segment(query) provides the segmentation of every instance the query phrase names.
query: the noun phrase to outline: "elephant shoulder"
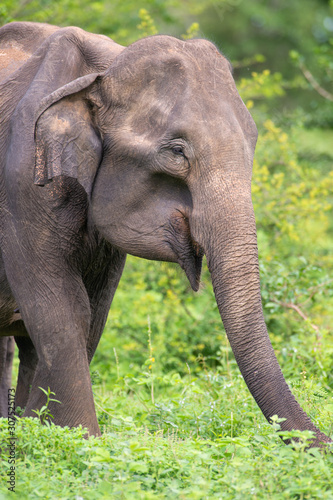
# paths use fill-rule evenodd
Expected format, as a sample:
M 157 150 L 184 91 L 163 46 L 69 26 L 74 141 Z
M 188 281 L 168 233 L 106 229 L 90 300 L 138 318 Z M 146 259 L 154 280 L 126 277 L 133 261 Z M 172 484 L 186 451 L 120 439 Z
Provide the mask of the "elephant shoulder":
M 31 56 L 35 51 L 52 33 L 58 29 L 57 27 L 45 24 L 25 22 L 12 22 L 0 28 L 0 82 L 4 81 L 19 69 Z
M 40 62 L 49 54 L 54 63 L 59 60 L 58 55 L 65 56 L 71 59 L 71 65 L 76 66 L 80 74 L 98 71 L 103 71 L 108 68 L 114 59 L 124 48 L 106 36 L 87 32 L 80 28 L 74 26 L 61 28 L 49 24 L 29 22 L 12 22 L 0 28 L 0 84 L 14 73 L 38 50 L 36 54 Z M 37 59 L 33 64 L 38 64 Z M 71 54 L 76 53 L 76 57 Z
M 90 33 L 78 27 L 67 27 L 59 30 L 53 37 L 58 39 L 60 44 L 71 42 L 79 51 L 84 60 L 84 64 L 85 68 L 89 68 L 87 72 L 103 72 L 110 66 L 115 58 L 126 48 L 118 44 L 108 37 L 103 35 Z

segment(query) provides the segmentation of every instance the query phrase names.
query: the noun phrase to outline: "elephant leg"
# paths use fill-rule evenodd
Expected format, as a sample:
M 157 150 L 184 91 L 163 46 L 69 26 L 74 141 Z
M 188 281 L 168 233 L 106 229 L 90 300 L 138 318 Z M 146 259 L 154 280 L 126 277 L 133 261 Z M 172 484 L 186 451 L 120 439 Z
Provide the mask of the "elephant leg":
M 38 311 L 29 311 L 32 320 L 29 326 L 29 331 L 36 349 L 38 361 L 24 416 L 34 416 L 33 410 L 40 409 L 45 403 L 45 395 L 40 389 L 51 390 L 60 404 L 55 402 L 49 405 L 49 409 L 54 418 L 54 423 L 63 426 L 75 427 L 81 424 L 88 429 L 89 434 L 99 435 L 100 433 L 95 412 L 86 347 L 86 341 L 89 330 L 89 312 L 90 306 L 83 289 L 80 290 L 79 284 L 67 283 L 67 290 L 71 290 L 75 298 L 75 303 L 63 290 L 63 295 L 59 294 L 53 307 L 43 305 L 40 312 L 43 319 L 43 323 L 37 332 L 36 326 L 42 322 Z
M 25 408 L 24 416 L 34 416 L 34 410 L 39 409 L 45 404 L 45 395 L 40 388 L 54 392 L 56 398 L 60 403 L 50 403 L 49 409 L 54 418 L 54 423 L 63 426 L 75 427 L 81 424 L 88 429 L 89 434 L 99 435 L 100 433 L 95 413 L 86 348 L 86 340 L 89 329 L 89 320 L 87 312 L 90 304 L 86 298 L 78 300 L 79 291 L 77 290 L 74 295 L 77 302 L 70 304 L 72 298 L 65 294 L 58 296 L 55 304 L 51 307 L 44 304 L 38 311 L 29 308 L 29 332 L 36 349 L 38 360 L 32 384 L 32 388 Z M 73 290 L 73 284 L 67 284 L 68 288 Z M 37 331 L 36 325 L 40 325 Z M 43 323 L 40 322 L 43 316 Z
M 17 253 L 14 259 L 8 259 L 6 269 L 12 289 L 16 296 L 21 315 L 35 349 L 33 353 L 34 361 L 28 361 L 29 350 L 22 340 L 21 351 L 23 365 L 20 375 L 21 384 L 18 399 L 21 405 L 26 398 L 27 388 L 24 381 L 27 365 L 30 370 L 30 378 L 34 363 L 38 359 L 32 383 L 32 387 L 27 400 L 24 416 L 36 416 L 33 410 L 37 410 L 45 405 L 46 397 L 40 387 L 46 390 L 50 389 L 61 403 L 51 402 L 49 408 L 54 423 L 63 426 L 75 427 L 81 424 L 88 429 L 89 434 L 100 434 L 94 407 L 87 353 L 87 342 L 90 326 L 90 307 L 89 298 L 81 278 L 61 257 L 55 258 L 48 263 L 38 262 L 38 255 Z M 23 278 L 21 269 L 26 270 Z M 15 251 L 12 246 L 11 258 Z
M 16 407 L 24 408 L 26 407 L 33 380 L 38 362 L 38 358 L 36 350 L 30 338 L 28 337 L 14 337 L 19 350 L 19 359 L 20 361 L 15 400 Z
M 100 435 L 95 410 L 88 363 L 87 349 L 91 320 L 91 308 L 88 294 L 82 277 L 90 267 L 95 267 L 92 259 L 97 240 L 87 232 L 87 197 L 82 187 L 74 179 L 58 178 L 43 188 L 31 188 L 22 182 L 10 199 L 10 205 L 4 225 L 5 236 L 2 243 L 2 255 L 7 279 L 21 316 L 37 354 L 38 360 L 23 417 L 36 415 L 34 411 L 39 410 L 45 405 L 46 397 L 41 389 L 55 393 L 54 399 L 61 402 L 51 401 L 48 408 L 56 425 L 74 427 L 81 425 L 87 429 L 89 434 Z M 15 179 L 16 171 L 8 178 L 8 184 Z
M 15 346 L 14 337 L 0 337 L 0 401 L 0 417 L 8 418 L 8 394 L 11 387 L 12 381 L 12 367 L 14 355 Z

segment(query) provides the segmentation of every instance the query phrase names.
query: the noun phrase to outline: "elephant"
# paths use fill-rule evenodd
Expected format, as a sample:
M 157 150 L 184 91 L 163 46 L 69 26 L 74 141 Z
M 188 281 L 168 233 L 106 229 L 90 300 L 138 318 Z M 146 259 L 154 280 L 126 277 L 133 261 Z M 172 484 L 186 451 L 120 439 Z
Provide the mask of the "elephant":
M 14 335 L 19 349 L 20 364 L 15 403 L 25 409 L 23 416 L 30 416 L 45 403 L 45 395 L 39 388 L 50 388 L 61 403 L 49 403 L 55 424 L 72 427 L 82 424 L 90 435 L 100 435 L 94 404 L 88 365 L 96 350 L 128 254 L 146 259 L 178 263 L 185 273 L 193 290 L 199 289 L 202 259 L 205 254 L 220 315 L 239 368 L 250 391 L 268 421 L 274 414 L 284 419 L 281 430 L 313 430 L 312 447 L 331 440 L 314 425 L 293 396 L 284 378 L 270 342 L 264 319 L 261 300 L 256 229 L 251 197 L 252 162 L 257 138 L 256 125 L 237 91 L 228 59 L 210 42 L 204 39 L 182 40 L 166 35 L 150 36 L 123 47 L 105 36 L 88 33 L 77 27 L 61 28 L 45 24 L 13 22 L 0 29 L 0 105 L 1 111 L 0 158 L 0 249 L 0 336 Z

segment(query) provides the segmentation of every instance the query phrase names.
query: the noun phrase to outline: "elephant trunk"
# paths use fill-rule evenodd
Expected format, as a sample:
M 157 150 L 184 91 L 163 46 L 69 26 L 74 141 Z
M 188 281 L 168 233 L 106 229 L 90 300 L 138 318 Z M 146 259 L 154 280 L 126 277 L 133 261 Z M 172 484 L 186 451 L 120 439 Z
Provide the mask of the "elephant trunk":
M 330 442 L 329 438 L 316 428 L 293 396 L 284 378 L 272 347 L 265 324 L 261 302 L 256 230 L 249 183 L 234 178 L 227 182 L 223 179 L 218 182 L 208 182 L 214 194 L 202 196 L 201 201 L 209 198 L 211 210 L 206 206 L 202 209 L 199 199 L 198 209 L 193 211 L 193 217 L 191 229 L 193 237 L 204 249 L 218 307 L 231 346 L 237 362 L 248 388 L 268 421 L 274 415 L 286 419 L 281 425 L 282 430 L 312 430 L 317 435 L 311 446 L 315 446 L 322 442 Z

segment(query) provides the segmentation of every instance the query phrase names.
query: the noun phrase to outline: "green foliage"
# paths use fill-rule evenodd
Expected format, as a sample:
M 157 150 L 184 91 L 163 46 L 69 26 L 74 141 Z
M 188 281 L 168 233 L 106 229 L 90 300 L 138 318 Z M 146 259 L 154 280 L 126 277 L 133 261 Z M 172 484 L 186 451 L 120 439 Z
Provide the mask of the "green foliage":
M 254 164 L 253 181 L 253 196 L 258 228 L 270 233 L 270 238 L 274 246 L 280 242 L 283 244 L 277 246 L 279 252 L 290 251 L 285 236 L 286 235 L 289 241 L 297 241 L 301 252 L 305 253 L 314 240 L 314 231 L 316 232 L 315 241 L 325 237 L 329 223 L 329 213 L 332 209 L 333 179 L 333 172 L 319 172 L 317 166 L 301 160 L 300 155 L 292 138 L 292 130 L 290 134 L 278 127 L 270 120 L 266 120 L 262 125 Z M 310 231 L 304 232 L 304 225 L 308 226 Z
M 258 499 L 275 498 L 279 499 L 300 498 L 331 498 L 333 473 L 333 455 L 325 455 L 318 449 L 309 453 L 305 451 L 307 439 L 311 438 L 311 432 L 283 433 L 284 437 L 299 437 L 300 441 L 292 447 L 284 445 L 277 436 L 278 422 L 272 415 L 274 422 L 273 428 L 265 422 L 235 367 L 230 366 L 228 376 L 219 371 L 204 370 L 197 378 L 189 372 L 183 378 L 176 374 L 164 376 L 156 381 L 155 404 L 151 399 L 150 388 L 131 378 L 130 387 L 126 383 L 127 373 L 121 373 L 118 381 L 105 396 L 103 387 L 94 388 L 99 420 L 104 432 L 101 438 L 84 439 L 84 430 L 41 425 L 38 419 L 19 419 L 15 426 L 16 446 L 16 494 L 23 499 L 50 498 L 73 499 L 134 498 L 207 498 L 240 499 L 245 496 Z M 10 498 L 6 485 L 8 429 L 6 419 L 0 419 L 0 447 L 2 451 L 0 466 L 0 498 Z M 322 392 L 320 405 L 315 404 L 312 417 L 326 432 L 332 423 L 332 412 L 327 395 Z M 300 390 L 300 398 L 304 406 L 312 403 L 317 387 L 310 391 Z
M 161 1 L 157 0 L 142 0 L 139 4 L 134 0 L 96 0 L 92 2 L 88 0 L 5 0 L 1 3 L 0 12 L 0 25 L 12 21 L 25 21 L 44 22 L 61 26 L 78 26 L 88 31 L 104 34 L 110 37 L 120 44 L 127 45 L 142 37 L 155 34 L 160 30 L 165 31 L 170 30 L 176 25 L 179 37 L 183 31 L 190 24 L 173 14 L 173 8 L 179 6 L 180 2 L 176 0 Z
M 182 373 L 187 372 L 186 362 L 191 363 L 199 356 L 210 357 L 212 364 L 221 343 L 226 344 L 225 335 L 221 330 L 221 323 L 208 276 L 205 277 L 206 289 L 197 295 L 190 292 L 188 283 L 178 267 L 140 260 L 129 257 L 126 266 L 126 270 L 117 291 L 110 314 L 110 319 L 106 327 L 111 336 L 117 330 L 114 346 L 117 350 L 120 361 L 135 372 L 144 362 L 146 358 L 145 349 L 147 342 L 147 320 L 149 315 L 154 338 L 153 345 L 166 369 L 174 369 Z M 96 360 L 108 366 L 112 365 L 113 361 L 110 357 L 108 348 L 102 345 Z M 101 342 L 107 342 L 107 337 L 103 336 Z M 100 370 L 98 363 L 97 370 L 106 374 L 105 370 Z M 204 320 L 205 328 L 201 328 Z
M 49 424 L 52 419 L 54 418 L 50 411 L 49 407 L 49 403 L 51 402 L 55 402 L 60 404 L 62 403 L 51 396 L 55 396 L 55 393 L 51 391 L 49 386 L 47 390 L 44 389 L 40 387 L 39 388 L 46 396 L 46 403 L 38 410 L 32 410 L 37 416 L 42 424 Z
M 158 29 L 157 29 L 153 20 L 149 13 L 146 9 L 140 9 L 139 13 L 139 17 L 141 21 L 141 23 L 137 26 L 139 30 L 142 30 L 142 37 L 146 37 L 152 35 L 154 35 L 158 33 Z
M 272 97 L 283 96 L 285 92 L 283 87 L 282 76 L 280 73 L 271 74 L 271 72 L 267 69 L 259 74 L 253 71 L 250 78 L 242 78 L 238 84 L 238 89 L 245 101 L 249 99 L 271 99 Z M 250 109 L 253 105 L 253 102 L 251 103 Z
M 327 36 L 325 43 L 321 43 L 314 46 L 312 51 L 315 55 L 316 69 L 325 84 L 331 87 L 333 78 L 333 29 L 333 2 L 330 2 L 330 13 L 331 17 L 327 16 L 324 20 L 324 25 L 330 33 L 330 36 Z M 332 103 L 333 101 L 333 93 L 329 91 L 320 84 L 317 79 L 312 73 L 307 66 L 306 58 L 296 50 L 290 50 L 290 56 L 296 66 L 300 69 L 310 86 L 323 98 Z M 331 114 L 333 111 L 333 105 L 331 105 Z
M 192 23 L 190 27 L 187 30 L 185 34 L 181 35 L 181 38 L 185 40 L 191 39 L 197 37 L 199 33 L 199 23 L 195 23 L 197 22 L 193 23 Z

